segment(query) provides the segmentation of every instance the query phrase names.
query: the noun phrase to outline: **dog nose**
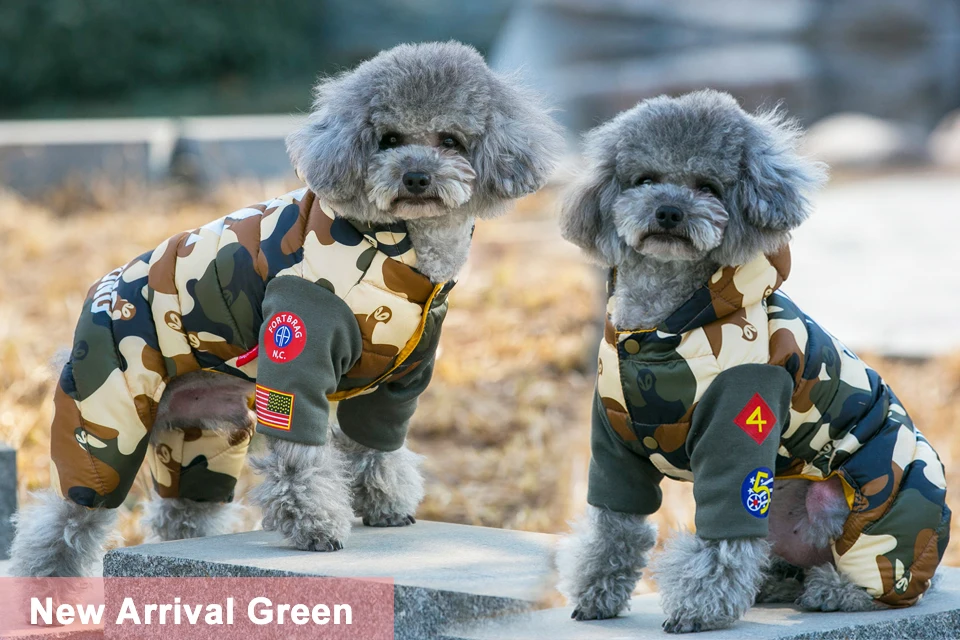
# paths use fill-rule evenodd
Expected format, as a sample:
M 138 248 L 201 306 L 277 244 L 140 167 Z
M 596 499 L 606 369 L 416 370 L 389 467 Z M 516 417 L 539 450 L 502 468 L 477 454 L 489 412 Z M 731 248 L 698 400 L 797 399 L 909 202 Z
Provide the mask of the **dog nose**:
M 655 217 L 659 225 L 665 229 L 672 229 L 678 226 L 684 220 L 684 212 L 675 206 L 667 205 L 662 205 L 655 211 Z
M 403 184 L 407 191 L 415 195 L 423 193 L 430 185 L 431 179 L 428 174 L 421 172 L 405 172 L 402 177 Z

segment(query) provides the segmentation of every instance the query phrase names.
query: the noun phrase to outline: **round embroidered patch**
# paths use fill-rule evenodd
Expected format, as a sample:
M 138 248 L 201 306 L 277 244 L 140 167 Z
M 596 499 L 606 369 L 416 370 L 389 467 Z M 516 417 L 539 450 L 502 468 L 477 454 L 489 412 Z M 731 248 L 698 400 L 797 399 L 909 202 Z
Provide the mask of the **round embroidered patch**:
M 284 363 L 292 361 L 303 351 L 306 341 L 306 329 L 301 319 L 295 314 L 288 312 L 280 312 L 275 314 L 268 320 L 264 336 L 264 348 L 269 359 L 275 362 Z
M 765 467 L 758 467 L 749 473 L 745 478 L 741 487 L 741 502 L 749 514 L 757 518 L 767 518 L 773 491 L 774 475 L 770 469 Z

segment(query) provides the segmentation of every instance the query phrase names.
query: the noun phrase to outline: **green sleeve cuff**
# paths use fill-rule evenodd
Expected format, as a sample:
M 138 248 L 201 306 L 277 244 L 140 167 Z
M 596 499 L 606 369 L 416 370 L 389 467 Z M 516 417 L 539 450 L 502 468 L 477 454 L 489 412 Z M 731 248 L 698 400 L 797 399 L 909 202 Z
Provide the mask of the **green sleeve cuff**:
M 409 422 L 415 412 L 420 394 L 426 389 L 432 377 L 434 361 L 432 356 L 406 375 L 396 381 L 380 385 L 374 392 L 357 396 L 340 402 L 337 408 L 338 423 L 342 431 L 353 440 L 367 447 L 383 451 L 392 451 L 400 448 L 405 440 Z
M 662 475 L 647 457 L 639 455 L 629 448 L 614 432 L 600 403 L 600 395 L 595 393 L 592 414 L 591 447 L 592 458 L 590 462 L 587 500 L 589 504 L 614 511 L 642 515 L 652 514 L 658 510 L 662 501 L 662 494 L 659 485 Z
M 709 386 L 695 409 L 687 442 L 694 479 L 697 536 L 706 539 L 725 539 L 767 536 L 769 507 L 773 498 L 773 478 L 781 434 L 788 426 L 793 379 L 785 369 L 773 365 L 749 364 L 722 371 Z
M 323 445 L 326 441 L 329 418 L 329 403 L 327 396 L 335 391 L 341 377 L 359 358 L 363 347 L 359 327 L 352 311 L 346 303 L 326 288 L 297 276 L 281 276 L 273 279 L 267 286 L 263 304 L 263 323 L 260 334 L 255 408 L 257 413 L 257 432 L 273 437 L 311 445 Z

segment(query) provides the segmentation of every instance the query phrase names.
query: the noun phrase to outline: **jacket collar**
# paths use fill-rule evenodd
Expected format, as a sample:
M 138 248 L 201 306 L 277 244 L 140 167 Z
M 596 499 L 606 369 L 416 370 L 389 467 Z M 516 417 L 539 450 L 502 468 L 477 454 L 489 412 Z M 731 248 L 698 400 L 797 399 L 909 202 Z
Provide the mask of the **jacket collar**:
M 431 300 L 434 307 L 445 301 L 450 291 L 456 284 L 456 280 L 451 280 L 441 283 L 434 283 L 417 269 L 417 256 L 404 221 L 386 224 L 371 224 L 352 221 L 338 214 L 328 201 L 317 198 L 315 204 L 323 214 L 331 219 L 330 234 L 334 241 L 351 246 L 367 245 L 382 253 L 389 259 L 403 266 L 395 270 L 394 274 L 406 280 L 409 291 L 408 298 L 420 302 Z M 412 294 L 417 290 L 421 295 Z
M 785 246 L 775 254 L 761 255 L 746 264 L 735 267 L 722 267 L 714 273 L 708 282 L 699 289 L 673 313 L 657 327 L 658 331 L 674 334 L 684 333 L 708 324 L 746 307 L 759 303 L 779 288 L 789 275 L 791 263 L 789 247 Z
M 354 246 L 362 242 L 366 243 L 384 254 L 388 257 L 416 270 L 417 257 L 404 221 L 377 224 L 354 221 L 340 215 L 328 201 L 318 199 L 318 203 L 322 211 L 332 219 L 338 241 Z
M 667 334 L 681 334 L 703 326 L 763 300 L 779 288 L 789 275 L 791 263 L 789 247 L 785 246 L 775 254 L 761 255 L 746 264 L 735 267 L 722 267 L 684 303 L 656 327 L 656 331 Z M 605 331 L 607 342 L 615 343 L 615 334 L 648 333 L 652 330 L 615 330 L 608 314 Z M 617 276 L 614 270 L 609 291 L 612 298 Z

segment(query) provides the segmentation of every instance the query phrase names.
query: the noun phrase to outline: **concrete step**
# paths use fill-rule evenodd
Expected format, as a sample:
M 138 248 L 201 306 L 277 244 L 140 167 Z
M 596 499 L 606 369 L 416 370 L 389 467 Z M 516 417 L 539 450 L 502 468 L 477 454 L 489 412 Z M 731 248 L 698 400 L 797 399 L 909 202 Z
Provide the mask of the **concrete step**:
M 699 633 L 689 637 L 696 640 L 860 640 L 943 639 L 960 637 L 960 568 L 940 568 L 939 583 L 917 604 L 912 608 L 858 613 L 810 613 L 788 605 L 762 605 L 752 608 L 740 622 L 728 629 Z M 615 619 L 600 621 L 577 622 L 570 619 L 571 608 L 567 607 L 546 610 L 467 625 L 447 631 L 447 640 L 528 640 L 548 638 L 552 640 L 639 640 L 652 639 L 663 640 L 666 636 L 661 627 L 664 617 L 659 605 L 659 595 L 653 594 L 632 598 L 630 612 Z
M 551 560 L 555 536 L 490 528 L 421 521 L 412 526 L 400 528 L 374 528 L 361 526 L 358 520 L 346 548 L 334 553 L 303 552 L 292 548 L 280 535 L 263 531 L 121 548 L 108 553 L 104 561 L 104 577 L 154 576 L 158 577 L 225 576 L 238 577 L 314 576 L 333 577 L 386 577 L 394 579 L 396 638 L 435 637 L 450 624 L 529 610 L 552 588 Z

